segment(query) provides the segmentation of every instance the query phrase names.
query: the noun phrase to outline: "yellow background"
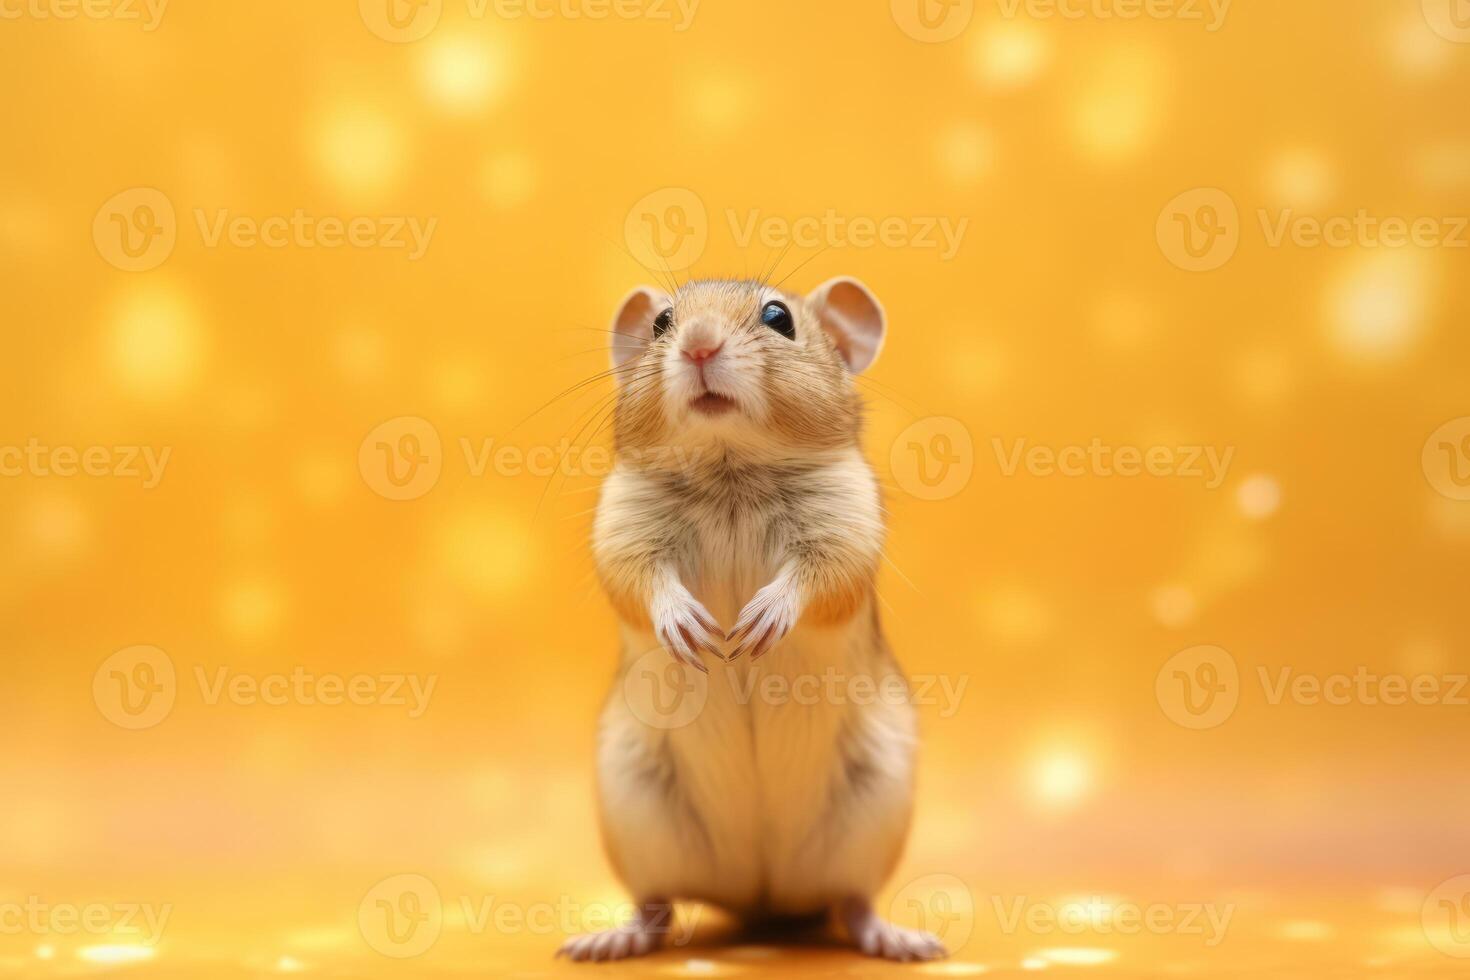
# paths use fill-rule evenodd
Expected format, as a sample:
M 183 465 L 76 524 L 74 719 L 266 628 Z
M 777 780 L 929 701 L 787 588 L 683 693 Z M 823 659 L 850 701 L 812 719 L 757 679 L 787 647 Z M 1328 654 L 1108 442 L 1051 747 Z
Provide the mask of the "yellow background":
M 173 914 L 156 946 L 125 932 L 0 931 L 0 972 L 47 978 L 114 969 L 145 977 L 529 975 L 575 969 L 550 960 L 562 931 L 470 927 L 461 901 L 586 906 L 623 900 L 597 845 L 591 771 L 594 722 L 615 665 L 614 620 L 593 583 L 586 542 L 597 473 L 551 478 L 496 465 L 477 476 L 463 448 L 607 445 L 605 379 L 552 399 L 606 367 L 604 328 L 626 290 L 662 275 L 639 268 L 641 211 L 691 224 L 704 246 L 680 277 L 778 271 L 800 290 L 842 273 L 863 277 L 887 306 L 891 332 L 870 384 L 867 448 L 887 487 L 892 536 L 880 586 L 890 638 L 908 672 L 968 684 L 955 712 L 926 705 L 919 804 L 909 850 L 891 888 L 970 936 L 946 971 L 1046 969 L 1122 975 L 1449 975 L 1470 949 L 1424 925 L 1434 889 L 1470 871 L 1469 706 L 1272 703 L 1258 673 L 1456 675 L 1468 670 L 1465 595 L 1470 509 L 1422 459 L 1431 432 L 1470 413 L 1465 248 L 1270 244 L 1280 214 L 1450 219 L 1470 212 L 1470 46 L 1436 32 L 1436 0 L 1236 0 L 1218 30 L 1182 17 L 1066 17 L 987 0 L 950 9 L 963 31 L 942 43 L 906 32 L 888 3 L 703 0 L 685 31 L 664 18 L 505 17 L 446 0 L 434 30 L 411 44 L 379 37 L 353 2 L 171 2 L 154 30 L 118 17 L 55 18 L 41 0 L 8 0 L 0 30 L 2 111 L 0 445 L 169 449 L 163 480 L 23 471 L 0 479 L 0 713 L 0 903 L 169 905 Z M 300 668 L 313 674 L 436 677 L 431 706 L 208 703 L 195 671 L 259 678 Z M 1004 472 L 994 440 L 1044 446 L 1210 447 L 1234 452 L 1225 480 Z M 314 217 L 437 220 L 428 250 L 210 244 L 205 228 L 223 211 L 258 221 L 299 211 Z M 738 236 L 753 212 L 787 225 L 831 211 L 846 218 L 969 221 L 956 255 L 904 244 L 790 249 Z M 377 883 L 402 873 L 426 876 L 444 899 L 442 937 L 416 960 L 382 956 L 364 936 L 358 906 Z M 1219 726 L 1193 731 L 1172 721 L 1155 682 L 1172 655 L 1203 644 L 1221 646 L 1239 667 L 1238 708 Z M 178 670 L 172 712 L 142 731 L 114 725 L 93 680 L 104 660 L 138 644 L 163 650 Z M 737 976 L 786 963 L 853 976 L 892 970 L 841 952 L 722 945 L 711 938 L 620 972 Z M 415 500 L 389 501 L 359 449 L 379 424 L 423 418 L 441 438 L 438 482 Z M 1181 270 L 1165 205 L 1195 189 L 1220 189 L 1237 208 L 1235 255 L 1207 272 Z M 932 416 L 959 420 L 972 477 L 944 500 L 919 500 L 900 462 Z M 173 206 L 174 249 L 150 269 L 124 270 L 108 200 L 152 187 Z M 1232 908 L 1225 940 L 1108 931 L 1111 907 Z M 1084 902 L 1093 926 L 1075 934 L 1003 928 L 996 911 L 1020 900 L 1053 908 Z

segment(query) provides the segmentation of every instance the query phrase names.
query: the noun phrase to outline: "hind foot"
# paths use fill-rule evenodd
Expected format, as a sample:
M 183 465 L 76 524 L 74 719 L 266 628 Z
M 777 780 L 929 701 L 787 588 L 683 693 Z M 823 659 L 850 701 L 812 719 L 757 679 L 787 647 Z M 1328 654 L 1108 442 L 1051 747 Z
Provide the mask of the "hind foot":
M 661 948 L 673 922 L 673 906 L 667 903 L 655 902 L 642 905 L 635 921 L 627 925 L 599 932 L 583 934 L 569 938 L 556 954 L 577 962 L 593 962 L 614 961 L 651 954 Z
M 942 959 L 949 954 L 939 939 L 931 933 L 907 928 L 886 922 L 878 917 L 867 900 L 851 899 L 839 905 L 839 912 L 851 940 L 864 955 L 902 962 Z

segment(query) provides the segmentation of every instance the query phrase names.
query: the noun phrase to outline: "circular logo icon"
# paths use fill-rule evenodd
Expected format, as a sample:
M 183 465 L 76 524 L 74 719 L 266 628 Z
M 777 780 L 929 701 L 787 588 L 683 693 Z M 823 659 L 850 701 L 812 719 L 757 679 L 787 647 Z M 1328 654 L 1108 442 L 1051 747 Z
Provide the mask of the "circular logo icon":
M 363 21 L 370 31 L 381 39 L 394 43 L 411 43 L 422 39 L 435 29 L 442 13 L 443 0 L 359 0 L 359 11 Z
M 140 730 L 154 727 L 166 719 L 173 709 L 177 694 L 176 670 L 171 659 L 163 650 L 153 646 L 139 645 L 120 650 L 110 656 L 98 667 L 93 680 L 93 697 L 102 715 L 114 724 L 129 730 Z
M 93 230 L 94 243 L 100 255 L 110 264 L 123 271 L 140 272 L 156 268 L 169 258 L 177 243 L 177 222 L 174 207 L 166 195 L 154 188 L 140 187 L 126 190 L 115 195 L 101 206 L 94 217 Z
M 975 925 L 975 912 L 973 896 L 967 885 L 955 875 L 937 873 L 923 876 L 908 883 L 894 895 L 889 907 L 889 917 L 894 923 L 933 933 L 944 944 L 950 955 L 958 953 L 968 942 Z
M 966 426 L 956 419 L 947 417 L 930 417 L 919 420 L 903 430 L 892 445 L 890 455 L 891 470 L 899 486 L 907 493 L 922 500 L 935 501 L 950 498 L 960 493 L 970 483 L 974 468 L 973 440 Z
M 708 696 L 708 676 L 679 662 L 665 650 L 657 648 L 642 655 L 630 666 L 623 679 L 623 696 L 633 715 L 649 727 L 664 730 L 682 728 L 692 723 L 704 709 Z
M 432 424 L 423 418 L 404 416 L 384 422 L 371 431 L 363 441 L 359 450 L 359 468 L 365 482 L 375 492 L 388 500 L 405 501 L 420 498 L 432 490 L 440 478 L 443 462 L 442 444 L 438 432 Z
M 1239 245 L 1241 230 L 1238 208 L 1232 198 L 1223 191 L 1215 188 L 1198 188 L 1179 195 L 1169 202 L 1160 213 L 1156 227 L 1157 242 L 1165 257 L 1176 266 L 1189 272 L 1207 272 L 1223 267 L 1233 257 Z
M 685 188 L 664 188 L 643 197 L 627 213 L 624 230 L 627 247 L 635 260 L 652 272 L 679 271 L 689 268 L 702 257 L 708 242 L 708 217 L 703 201 L 692 191 Z
M 371 948 L 388 957 L 404 959 L 420 956 L 433 946 L 441 934 L 443 923 L 443 907 L 441 897 L 434 883 L 424 876 L 415 874 L 399 874 L 379 882 L 363 897 L 358 910 L 358 922 L 361 935 Z
M 1156 676 L 1156 698 L 1165 715 L 1182 727 L 1197 730 L 1213 729 L 1227 722 L 1238 706 L 1240 694 L 1239 672 L 1234 658 L 1225 650 L 1216 646 L 1201 645 L 1178 652 L 1165 663 Z
M 1430 484 L 1441 495 L 1456 501 L 1470 501 L 1470 417 L 1462 417 L 1446 423 L 1434 432 L 1425 443 L 1422 454 L 1423 469 Z
M 1470 875 L 1462 875 L 1444 882 L 1434 889 L 1427 898 L 1421 910 L 1421 921 L 1426 938 L 1434 948 L 1446 955 L 1457 958 L 1470 958 Z
M 1425 19 L 1433 31 L 1445 39 L 1457 43 L 1470 43 L 1470 0 L 1422 0 Z
M 913 39 L 927 43 L 941 43 L 954 39 L 964 32 L 973 18 L 975 6 L 974 0 L 890 0 L 891 13 L 895 22 L 903 32 Z

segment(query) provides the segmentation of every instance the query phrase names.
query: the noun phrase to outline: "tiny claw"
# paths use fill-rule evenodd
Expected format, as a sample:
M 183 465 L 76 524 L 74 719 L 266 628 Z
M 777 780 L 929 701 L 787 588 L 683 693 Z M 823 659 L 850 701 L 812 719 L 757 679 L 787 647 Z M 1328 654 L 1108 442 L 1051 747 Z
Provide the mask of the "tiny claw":
M 709 612 L 701 606 L 696 608 L 696 617 L 708 632 L 724 637 L 724 630 Z
M 687 627 L 681 626 L 679 631 L 692 659 L 698 660 L 696 654 L 702 650 L 722 660 L 723 656 L 708 637 L 698 633 Z

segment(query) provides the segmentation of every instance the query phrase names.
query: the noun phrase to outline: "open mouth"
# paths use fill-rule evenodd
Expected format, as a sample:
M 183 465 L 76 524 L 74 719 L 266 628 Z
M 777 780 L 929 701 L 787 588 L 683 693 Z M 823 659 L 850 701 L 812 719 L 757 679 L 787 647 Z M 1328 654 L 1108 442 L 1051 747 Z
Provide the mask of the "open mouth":
M 721 415 L 734 410 L 736 406 L 734 400 L 711 391 L 707 391 L 693 400 L 690 407 L 697 412 L 711 416 Z

